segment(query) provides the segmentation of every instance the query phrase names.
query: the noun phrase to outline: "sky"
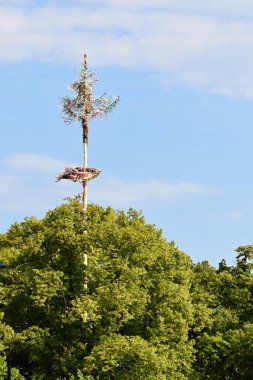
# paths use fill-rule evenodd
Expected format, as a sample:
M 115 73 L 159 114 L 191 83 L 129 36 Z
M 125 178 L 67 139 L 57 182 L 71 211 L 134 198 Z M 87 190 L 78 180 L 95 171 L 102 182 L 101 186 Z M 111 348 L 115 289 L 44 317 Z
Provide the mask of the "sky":
M 72 95 L 67 86 L 77 77 L 84 53 L 88 55 L 90 68 L 95 69 L 99 80 L 94 89 L 97 95 L 107 92 L 120 96 L 120 105 L 106 118 L 90 123 L 89 150 L 88 165 L 102 170 L 102 175 L 89 184 L 88 197 L 90 202 L 125 210 L 131 207 L 142 211 L 147 221 L 162 229 L 166 238 L 192 257 L 194 262 L 205 260 L 216 266 L 223 258 L 232 266 L 235 262 L 237 246 L 252 244 L 253 206 L 252 146 L 253 94 L 253 2 L 249 0 L 144 0 L 47 0 L 0 0 L 0 123 L 1 127 L 0 152 L 0 232 L 4 233 L 13 223 L 31 216 L 42 218 L 48 210 L 62 203 L 64 198 L 81 193 L 81 185 L 65 182 L 56 183 L 55 178 L 68 164 L 82 164 L 82 143 L 80 125 L 64 125 L 61 113 L 60 96 Z

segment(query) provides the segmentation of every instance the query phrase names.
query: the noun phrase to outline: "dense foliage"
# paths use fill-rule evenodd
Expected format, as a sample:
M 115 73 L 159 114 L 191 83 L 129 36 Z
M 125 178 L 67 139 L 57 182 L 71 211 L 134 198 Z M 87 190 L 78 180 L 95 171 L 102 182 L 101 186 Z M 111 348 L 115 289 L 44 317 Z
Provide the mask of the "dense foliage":
M 0 235 L 0 262 L 8 263 L 8 268 L 0 271 L 0 378 L 6 376 L 6 357 L 11 349 L 12 376 L 16 379 L 50 380 L 77 379 L 155 380 L 218 379 L 253 379 L 253 307 L 252 298 L 253 284 L 252 265 L 253 247 L 239 247 L 236 267 L 228 267 L 223 260 L 217 271 L 206 262 L 194 265 L 188 256 L 163 238 L 161 231 L 146 223 L 142 215 L 131 208 L 127 214 L 93 205 L 89 205 L 85 218 L 79 200 L 73 199 L 49 212 L 42 220 L 27 218 L 24 222 L 13 224 L 7 233 Z M 89 255 L 88 268 L 84 262 L 84 253 Z

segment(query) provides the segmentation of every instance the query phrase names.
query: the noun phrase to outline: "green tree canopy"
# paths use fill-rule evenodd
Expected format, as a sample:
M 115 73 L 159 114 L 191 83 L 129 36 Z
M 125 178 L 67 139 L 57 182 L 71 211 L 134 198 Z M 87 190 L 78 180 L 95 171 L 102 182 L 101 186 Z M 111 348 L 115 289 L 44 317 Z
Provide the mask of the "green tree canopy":
M 253 275 L 252 270 L 253 246 L 246 246 L 237 248 L 236 266 L 228 267 L 223 259 L 217 271 L 207 263 L 200 263 L 195 266 L 194 285 L 193 289 L 194 295 L 194 299 L 198 301 L 198 304 L 194 302 L 194 310 L 200 310 L 203 317 L 203 324 L 199 323 L 200 328 L 195 335 L 196 362 L 194 363 L 195 373 L 195 379 L 228 380 L 249 380 L 253 379 Z
M 0 235 L 0 262 L 5 263 L 9 266 L 0 271 L 0 379 L 7 375 L 6 355 L 11 349 L 13 378 L 20 380 L 167 380 L 252 380 L 253 376 L 253 279 L 252 267 L 253 246 L 238 247 L 235 266 L 228 266 L 223 259 L 216 270 L 206 261 L 195 264 L 172 243 L 168 243 L 162 236 L 162 232 L 146 222 L 141 214 L 131 209 L 127 213 L 94 205 L 88 207 L 85 217 L 79 199 L 70 199 L 66 203 L 49 212 L 42 220 L 27 217 L 23 222 L 13 224 L 5 234 Z M 84 262 L 85 254 L 89 255 L 88 268 Z
M 146 223 L 142 215 L 131 209 L 126 213 L 90 204 L 84 220 L 81 204 L 77 198 L 48 212 L 42 220 L 28 218 L 23 222 L 12 225 L 8 232 L 0 236 L 0 262 L 8 263 L 8 269 L 0 271 L 0 301 L 2 308 L 0 327 L 1 347 L 0 371 L 5 371 L 3 363 L 8 346 L 12 351 L 12 363 L 26 379 L 115 379 L 189 379 L 192 368 L 194 342 L 188 337 L 194 314 L 190 291 L 192 280 L 192 264 L 190 258 L 162 237 L 161 231 Z M 89 255 L 89 268 L 84 265 L 84 253 Z

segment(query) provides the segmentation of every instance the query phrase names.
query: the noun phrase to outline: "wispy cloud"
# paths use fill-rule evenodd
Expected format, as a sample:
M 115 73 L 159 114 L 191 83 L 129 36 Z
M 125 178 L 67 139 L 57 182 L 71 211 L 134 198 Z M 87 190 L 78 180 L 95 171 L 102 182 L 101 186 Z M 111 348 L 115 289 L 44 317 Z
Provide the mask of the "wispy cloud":
M 197 13 L 201 14 L 206 13 L 226 16 L 233 15 L 237 17 L 243 14 L 248 17 L 250 16 L 249 12 L 253 11 L 253 5 L 251 0 L 241 0 L 240 2 L 237 0 L 204 0 L 206 1 L 198 0 L 137 0 L 135 1 L 123 0 L 55 0 L 50 2 L 55 4 L 76 5 L 82 5 L 84 6 L 88 4 L 102 5 L 113 8 L 136 9 L 140 8 L 142 9 L 160 9 L 174 11 L 179 11 L 191 13 Z M 36 0 L 33 1 L 36 3 Z
M 46 155 L 34 154 L 30 154 L 24 153 L 26 154 L 15 154 L 6 158 L 4 161 L 5 165 L 9 167 L 10 169 L 18 171 L 25 171 L 30 170 L 34 172 L 47 172 L 45 173 L 55 172 L 61 170 L 65 164 L 60 160 Z
M 249 1 L 208 0 L 204 2 L 196 0 L 167 1 L 163 0 L 151 1 L 138 0 L 134 2 L 123 0 L 99 0 L 94 2 L 72 0 L 74 1 L 49 1 L 44 5 L 35 1 L 13 1 L 0 3 L 1 32 L 0 37 L 0 60 L 14 61 L 28 59 L 63 61 L 70 61 L 76 64 L 81 58 L 85 50 L 90 56 L 94 65 L 109 65 L 133 68 L 145 68 L 157 73 L 163 82 L 169 85 L 174 84 L 202 89 L 220 94 L 253 98 L 253 42 L 251 37 L 253 33 L 253 4 Z
M 235 210 L 237 211 L 232 211 L 225 213 L 225 217 L 228 219 L 233 220 L 237 220 L 242 219 L 245 215 L 245 211 L 241 210 Z
M 56 174 L 63 169 L 66 164 L 62 161 L 46 155 L 32 154 L 18 154 L 7 157 L 3 160 L 0 178 L 0 209 L 2 213 L 10 212 L 18 214 L 19 213 L 25 216 L 33 215 L 37 215 L 48 210 L 58 204 L 61 200 L 67 196 L 74 195 L 73 189 L 68 182 L 59 187 L 55 182 Z
M 82 189 L 80 185 L 67 182 L 55 183 L 55 176 L 65 165 L 63 161 L 45 155 L 27 154 L 19 154 L 5 158 L 5 173 L 0 178 L 0 211 L 19 212 L 24 214 L 24 216 L 40 214 L 60 203 L 63 198 L 80 193 Z M 90 184 L 89 202 L 121 208 L 137 207 L 140 205 L 150 204 L 150 202 L 179 200 L 187 199 L 192 197 L 207 196 L 217 193 L 217 189 L 211 188 L 204 185 L 191 182 L 180 182 L 176 183 L 164 180 L 153 179 L 151 178 L 145 181 L 128 181 L 121 179 L 105 178 L 101 177 Z
M 190 197 L 208 195 L 216 193 L 218 190 L 207 186 L 191 182 L 172 182 L 161 180 L 135 181 L 127 181 L 115 179 L 107 179 L 100 182 L 98 186 L 94 187 L 92 191 L 92 198 L 96 201 L 103 201 L 109 204 L 116 204 L 118 208 L 121 204 L 122 207 L 135 205 L 139 203 L 162 201 L 168 201 L 188 198 Z
M 0 193 L 3 197 L 5 195 L 3 194 L 8 194 L 10 190 L 17 180 L 18 178 L 12 175 L 0 175 Z

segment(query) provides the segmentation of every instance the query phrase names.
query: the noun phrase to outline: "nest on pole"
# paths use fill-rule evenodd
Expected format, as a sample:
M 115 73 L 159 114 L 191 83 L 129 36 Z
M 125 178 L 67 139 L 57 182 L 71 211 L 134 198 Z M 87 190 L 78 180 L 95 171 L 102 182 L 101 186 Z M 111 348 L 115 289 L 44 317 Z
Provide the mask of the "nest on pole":
M 57 176 L 56 181 L 57 182 L 66 179 L 70 180 L 74 182 L 78 182 L 82 183 L 85 181 L 89 181 L 97 177 L 101 172 L 100 170 L 93 168 L 86 168 L 78 166 L 73 166 L 75 167 L 66 167 L 64 171 Z

